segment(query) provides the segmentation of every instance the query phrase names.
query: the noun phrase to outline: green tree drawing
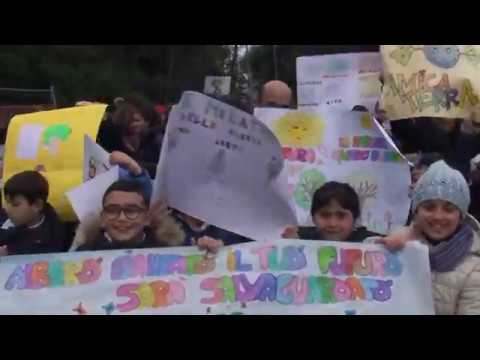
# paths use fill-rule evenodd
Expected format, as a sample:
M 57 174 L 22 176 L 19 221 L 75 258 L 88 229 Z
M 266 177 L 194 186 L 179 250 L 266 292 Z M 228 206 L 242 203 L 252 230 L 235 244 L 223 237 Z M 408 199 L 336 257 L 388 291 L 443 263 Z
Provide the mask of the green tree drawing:
M 315 191 L 325 184 L 326 178 L 321 172 L 315 169 L 311 169 L 303 172 L 300 177 L 298 184 L 295 189 L 294 193 L 294 197 L 296 204 L 304 210 L 309 211 L 311 206 L 311 202 Z

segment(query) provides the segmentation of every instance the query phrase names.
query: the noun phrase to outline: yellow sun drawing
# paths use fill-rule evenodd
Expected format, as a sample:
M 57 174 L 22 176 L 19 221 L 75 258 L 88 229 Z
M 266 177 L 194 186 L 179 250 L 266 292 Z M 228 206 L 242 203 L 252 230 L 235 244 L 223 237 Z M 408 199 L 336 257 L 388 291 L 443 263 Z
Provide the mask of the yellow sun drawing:
M 311 147 L 321 144 L 325 128 L 325 124 L 322 118 L 318 115 L 299 112 L 290 112 L 277 120 L 273 127 L 273 131 L 283 146 L 302 147 Z

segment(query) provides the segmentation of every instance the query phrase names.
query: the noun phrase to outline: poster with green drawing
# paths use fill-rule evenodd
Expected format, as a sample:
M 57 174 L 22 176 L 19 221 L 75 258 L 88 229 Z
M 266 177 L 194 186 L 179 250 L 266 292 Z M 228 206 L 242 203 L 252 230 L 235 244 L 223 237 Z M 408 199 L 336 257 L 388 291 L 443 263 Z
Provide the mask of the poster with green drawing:
M 360 223 L 373 231 L 383 234 L 389 233 L 396 227 L 404 225 L 407 219 L 410 201 L 408 195 L 410 180 L 409 167 L 406 160 L 384 135 L 378 125 L 368 113 L 333 110 L 320 107 L 310 112 L 263 108 L 255 109 L 255 116 L 269 127 L 281 142 L 285 163 L 284 174 L 288 180 L 288 193 L 294 204 L 299 224 L 311 225 L 311 217 L 310 210 L 314 192 L 329 181 L 338 181 L 348 183 L 355 189 L 359 197 L 361 208 Z
M 390 119 L 395 120 L 417 117 L 469 118 L 473 112 L 480 110 L 480 78 L 478 74 L 480 70 L 480 45 L 381 45 L 384 73 L 384 84 L 381 104 Z

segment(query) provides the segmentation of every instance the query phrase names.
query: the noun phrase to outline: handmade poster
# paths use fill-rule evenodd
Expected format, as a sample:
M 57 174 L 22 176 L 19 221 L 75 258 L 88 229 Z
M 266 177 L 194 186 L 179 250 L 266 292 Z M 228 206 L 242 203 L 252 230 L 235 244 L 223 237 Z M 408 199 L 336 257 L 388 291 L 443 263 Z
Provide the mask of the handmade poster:
M 382 95 L 382 106 L 385 110 L 389 119 L 394 120 L 417 117 L 470 118 L 472 112 L 480 110 L 480 79 L 478 75 L 480 68 L 480 45 L 381 45 L 381 51 L 384 65 L 384 85 Z
M 275 133 L 283 147 L 283 154 L 286 161 L 285 171 L 288 177 L 290 197 L 294 200 L 299 223 L 305 225 L 311 224 L 310 210 L 312 198 L 316 190 L 328 181 L 337 181 L 349 183 L 356 191 L 360 198 L 361 208 L 361 223 L 372 231 L 387 235 L 396 227 L 404 225 L 407 220 L 410 202 L 408 192 L 411 181 L 408 163 L 404 156 L 398 152 L 386 138 L 368 113 L 318 109 L 314 112 L 306 112 L 262 108 L 255 110 L 255 116 L 262 121 Z
M 92 179 L 96 176 L 104 173 L 108 171 L 112 166 L 109 160 L 110 154 L 106 151 L 99 145 L 94 142 L 89 136 L 85 135 L 84 140 L 84 149 L 83 172 L 83 180 L 84 182 L 88 181 Z
M 4 174 L 4 182 L 15 174 L 27 170 L 37 170 L 45 176 L 49 183 L 50 190 L 49 201 L 64 221 L 75 221 L 75 215 L 65 195 L 67 191 L 82 183 L 83 177 L 84 143 L 84 134 L 96 139 L 102 117 L 107 105 L 95 105 L 55 110 L 15 116 L 11 121 L 8 129 L 5 147 Z
M 205 79 L 204 93 L 207 94 L 219 96 L 225 95 L 229 95 L 231 91 L 231 76 L 207 76 Z
M 284 164 L 281 146 L 273 133 L 262 123 L 247 113 L 205 95 L 193 92 L 184 92 L 179 105 L 173 108 L 170 115 L 155 181 L 153 201 L 162 198 L 173 208 L 200 219 L 210 224 L 259 241 L 281 235 L 286 225 L 296 224 L 295 210 L 287 195 L 287 179 L 281 175 Z
M 251 243 L 222 248 L 216 258 L 207 258 L 194 247 L 68 253 L 47 255 L 2 257 L 0 263 L 0 314 L 69 314 L 73 315 L 176 314 L 217 315 L 269 315 L 322 314 L 347 315 L 382 314 L 415 315 L 434 315 L 427 247 L 415 242 L 410 244 L 401 252 L 392 254 L 377 245 L 291 240 L 278 240 L 265 243 Z
M 111 169 L 76 187 L 67 192 L 66 195 L 80 222 L 81 222 L 89 216 L 95 216 L 99 215 L 103 207 L 102 205 L 103 195 L 110 185 L 119 179 L 119 167 L 114 165 Z
M 372 113 L 376 104 L 379 100 L 381 91 L 381 84 L 379 80 L 382 67 L 381 57 L 379 53 L 357 53 L 355 54 L 341 54 L 305 57 L 297 58 L 297 75 L 298 107 L 323 107 L 350 110 L 359 105 L 365 107 Z

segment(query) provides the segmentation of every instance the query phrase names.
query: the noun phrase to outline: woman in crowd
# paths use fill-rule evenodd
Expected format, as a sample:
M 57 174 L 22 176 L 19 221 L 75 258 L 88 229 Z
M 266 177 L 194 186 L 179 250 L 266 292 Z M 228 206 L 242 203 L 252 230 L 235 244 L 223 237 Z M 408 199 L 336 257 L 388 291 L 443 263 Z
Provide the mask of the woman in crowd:
M 421 177 L 415 187 L 412 198 L 413 223 L 408 227 L 400 230 L 384 239 L 378 241 L 392 251 L 401 250 L 408 241 L 418 240 L 428 246 L 433 285 L 433 291 L 436 313 L 442 315 L 461 315 L 480 314 L 480 227 L 478 222 L 467 213 L 470 203 L 470 193 L 466 180 L 460 172 L 451 168 L 443 161 L 439 161 L 431 166 L 427 172 Z
M 155 139 L 155 135 L 150 130 L 150 125 L 156 122 L 157 114 L 154 107 L 140 97 L 131 96 L 117 102 L 115 110 L 110 119 L 108 119 L 101 124 L 97 141 L 103 148 L 109 152 L 118 151 L 123 152 L 138 162 L 141 166 L 147 170 L 153 179 L 156 174 L 156 167 L 159 159 L 160 147 L 158 143 Z

